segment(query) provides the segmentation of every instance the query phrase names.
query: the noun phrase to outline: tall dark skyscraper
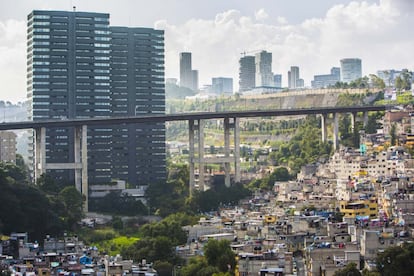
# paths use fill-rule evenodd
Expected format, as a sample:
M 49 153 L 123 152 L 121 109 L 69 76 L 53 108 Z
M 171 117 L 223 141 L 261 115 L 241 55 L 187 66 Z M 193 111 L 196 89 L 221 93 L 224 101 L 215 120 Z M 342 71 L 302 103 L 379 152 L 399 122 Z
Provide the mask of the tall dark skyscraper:
M 164 40 L 163 31 L 143 28 L 109 27 L 109 14 L 103 13 L 52 11 L 35 11 L 28 15 L 27 72 L 27 94 L 29 102 L 29 119 L 33 120 L 90 118 L 134 115 L 165 112 L 164 67 Z M 88 127 L 88 182 L 92 184 L 103 184 L 115 179 L 125 180 L 132 185 L 147 184 L 152 181 L 158 181 L 166 178 L 165 159 L 165 128 L 163 124 L 155 125 L 137 125 L 128 127 L 106 126 Z M 57 163 L 73 162 L 73 148 L 74 134 L 72 129 L 55 129 L 51 128 L 47 130 L 46 145 L 46 163 Z M 74 172 L 66 170 L 54 170 L 49 173 L 62 180 L 73 180 Z
M 27 93 L 29 104 L 29 119 L 35 120 L 87 118 L 96 117 L 107 117 L 111 116 L 110 99 L 110 66 L 109 62 L 110 48 L 109 14 L 59 11 L 34 11 L 28 15 L 27 72 Z M 89 145 L 88 158 L 89 167 L 88 168 L 89 182 L 101 183 L 110 181 L 110 158 L 111 130 L 108 126 L 90 128 L 88 132 Z M 56 163 L 73 162 L 74 156 L 73 150 L 74 134 L 72 129 L 51 128 L 47 130 L 46 142 L 47 152 L 46 159 L 48 163 Z M 67 170 L 53 170 L 52 174 L 61 181 L 70 181 L 75 178 L 73 171 Z
M 144 28 L 110 27 L 111 33 L 111 101 L 113 116 L 130 116 L 152 114 L 165 114 L 164 63 L 164 31 Z M 166 178 L 165 123 L 153 123 L 151 124 L 140 124 L 124 126 L 114 126 L 113 139 L 112 162 L 113 178 L 127 180 L 129 184 L 144 185 L 156 181 L 165 181 Z

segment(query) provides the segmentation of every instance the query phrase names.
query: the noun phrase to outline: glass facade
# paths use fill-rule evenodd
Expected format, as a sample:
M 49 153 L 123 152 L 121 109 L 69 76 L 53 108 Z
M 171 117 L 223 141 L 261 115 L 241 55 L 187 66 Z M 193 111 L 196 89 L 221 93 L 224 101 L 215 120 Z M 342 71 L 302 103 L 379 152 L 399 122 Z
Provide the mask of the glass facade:
M 164 31 L 144 28 L 111 27 L 112 42 L 111 47 L 111 86 L 112 90 L 111 101 L 113 116 L 135 116 L 151 114 L 165 114 L 164 56 Z M 113 167 L 114 178 L 125 179 L 132 185 L 146 185 L 153 182 L 166 181 L 165 123 L 150 123 L 121 126 L 114 126 Z
M 164 40 L 163 31 L 143 28 L 113 28 L 109 26 L 109 14 L 101 13 L 54 11 L 34 11 L 28 15 L 27 34 L 27 96 L 29 103 L 29 120 L 100 118 L 115 116 L 126 116 L 165 112 L 164 67 Z M 114 126 L 96 126 L 88 128 L 88 182 L 92 184 L 108 183 L 115 178 L 125 180 L 135 185 L 140 183 L 136 175 L 140 174 L 153 176 L 153 168 L 147 164 L 154 164 L 161 167 L 165 176 L 165 128 L 163 124 L 147 126 L 128 126 L 120 129 Z M 46 163 L 62 163 L 73 162 L 73 157 L 74 129 L 57 129 L 49 128 L 46 135 Z M 54 177 L 63 181 L 73 182 L 74 174 L 72 170 L 50 171 Z M 126 153 L 119 150 L 120 146 L 129 155 L 127 163 L 122 155 Z M 133 140 L 139 140 L 140 146 L 130 147 Z M 153 136 L 160 138 L 156 141 L 160 146 L 153 146 Z M 157 156 L 156 162 L 147 158 Z M 132 135 L 130 130 L 143 136 Z M 146 150 L 145 154 L 139 151 L 141 147 Z M 127 134 L 118 135 L 127 129 Z M 31 154 L 35 152 L 31 143 Z M 164 158 L 158 158 L 157 152 Z

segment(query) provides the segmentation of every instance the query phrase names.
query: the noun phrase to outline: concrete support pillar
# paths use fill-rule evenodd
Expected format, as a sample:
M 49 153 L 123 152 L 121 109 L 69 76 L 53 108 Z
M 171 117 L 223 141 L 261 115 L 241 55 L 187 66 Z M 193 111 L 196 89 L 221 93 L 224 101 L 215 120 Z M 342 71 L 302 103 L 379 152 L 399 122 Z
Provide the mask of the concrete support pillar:
M 223 164 L 225 176 L 225 186 L 230 188 L 231 182 L 230 174 L 231 170 L 231 163 L 234 163 L 235 174 L 234 178 L 236 182 L 241 182 L 240 155 L 240 141 L 239 118 L 224 118 L 224 157 L 210 157 L 205 158 L 204 151 L 204 120 L 189 120 L 189 182 L 190 196 L 193 192 L 196 184 L 195 173 L 197 167 L 199 170 L 198 186 L 201 191 L 205 190 L 205 167 L 207 163 L 218 163 Z M 233 127 L 234 131 L 234 152 L 231 157 L 230 142 L 230 131 Z M 197 136 L 194 135 L 197 130 Z
M 326 142 L 327 140 L 327 126 L 326 122 L 327 118 L 327 114 L 321 114 L 321 126 L 322 142 Z
M 190 197 L 192 196 L 195 184 L 195 177 L 194 158 L 194 120 L 190 119 L 189 122 L 189 191 Z
M 85 198 L 84 207 L 84 212 L 88 212 L 88 175 L 87 144 L 87 125 L 83 125 L 82 128 L 82 138 L 81 153 L 82 173 L 82 194 Z
M 74 132 L 74 160 L 75 164 L 80 164 L 81 162 L 81 156 L 80 158 L 81 152 L 81 135 L 82 137 L 81 128 L 79 127 L 75 127 Z M 77 190 L 81 193 L 82 193 L 82 169 L 80 168 L 75 168 L 75 186 Z
M 339 115 L 338 113 L 334 113 L 334 121 L 333 142 L 334 150 L 337 150 L 339 147 Z
M 205 166 L 204 157 L 204 121 L 202 120 L 198 120 L 198 150 L 199 178 L 198 185 L 199 183 L 199 189 L 200 191 L 204 191 L 204 184 L 205 186 L 204 175 Z
M 368 112 L 363 112 L 363 125 L 364 129 L 367 127 L 369 118 L 368 116 Z
M 226 187 L 230 187 L 231 182 L 230 181 L 230 164 L 228 160 L 228 159 L 230 156 L 230 127 L 229 118 L 225 118 L 224 121 L 224 150 L 226 161 L 224 162 L 225 180 L 225 185 Z
M 35 129 L 35 160 L 35 164 L 34 175 L 36 181 L 40 176 L 46 172 L 46 129 L 47 128 L 44 127 Z
M 355 128 L 356 124 L 356 120 L 357 114 L 356 112 L 352 112 L 351 115 L 351 132 L 354 133 Z
M 235 182 L 238 183 L 241 181 L 241 177 L 240 160 L 240 135 L 239 118 L 234 118 L 234 150 L 235 170 Z

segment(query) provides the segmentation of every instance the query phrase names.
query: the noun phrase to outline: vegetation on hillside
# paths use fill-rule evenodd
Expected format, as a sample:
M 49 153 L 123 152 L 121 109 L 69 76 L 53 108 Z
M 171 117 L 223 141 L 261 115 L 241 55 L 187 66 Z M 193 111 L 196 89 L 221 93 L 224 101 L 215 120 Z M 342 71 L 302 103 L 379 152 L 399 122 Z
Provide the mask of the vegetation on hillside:
M 295 175 L 303 165 L 317 162 L 319 158 L 323 157 L 327 158 L 330 154 L 332 150 L 332 145 L 327 142 L 322 142 L 321 138 L 320 121 L 316 116 L 309 116 L 305 122 L 302 125 L 298 126 L 296 133 L 292 136 L 290 140 L 281 144 L 278 149 L 273 154 L 276 161 L 276 165 L 288 167 L 291 175 Z
M 394 100 L 388 99 L 384 99 L 384 95 L 382 93 L 382 98 L 376 102 L 379 105 L 400 105 L 404 106 L 409 105 L 414 105 L 414 98 L 411 91 L 403 91 L 401 92 L 396 92 L 396 99 Z
M 82 198 L 79 192 L 73 187 L 67 187 L 55 193 L 50 193 L 43 190 L 37 186 L 30 185 L 28 181 L 28 176 L 24 166 L 20 167 L 10 163 L 0 163 L 0 211 L 0 232 L 7 235 L 13 232 L 27 232 L 32 240 L 36 240 L 42 242 L 47 234 L 56 236 L 60 235 L 65 231 L 71 231 L 75 228 L 82 215 L 81 206 L 82 202 Z
M 177 164 L 169 163 L 168 179 L 167 183 L 151 183 L 148 188 L 146 193 L 152 213 L 164 217 L 179 212 L 183 212 L 189 214 L 195 214 L 208 211 L 217 210 L 220 205 L 235 205 L 241 199 L 249 195 L 251 192 L 241 185 L 236 183 L 229 188 L 225 188 L 224 183 L 219 183 L 208 190 L 203 192 L 195 191 L 191 198 L 189 194 L 189 172 L 188 165 L 184 164 Z

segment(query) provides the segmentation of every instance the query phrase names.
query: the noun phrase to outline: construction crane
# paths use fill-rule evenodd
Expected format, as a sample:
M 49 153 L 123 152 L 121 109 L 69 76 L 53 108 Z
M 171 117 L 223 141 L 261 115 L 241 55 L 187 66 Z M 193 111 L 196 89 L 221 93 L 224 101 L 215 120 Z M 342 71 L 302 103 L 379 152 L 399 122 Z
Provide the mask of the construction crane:
M 258 53 L 259 52 L 264 51 L 262 50 L 253 50 L 249 51 L 245 51 L 239 54 L 242 55 L 243 57 L 246 56 L 248 54 Z

